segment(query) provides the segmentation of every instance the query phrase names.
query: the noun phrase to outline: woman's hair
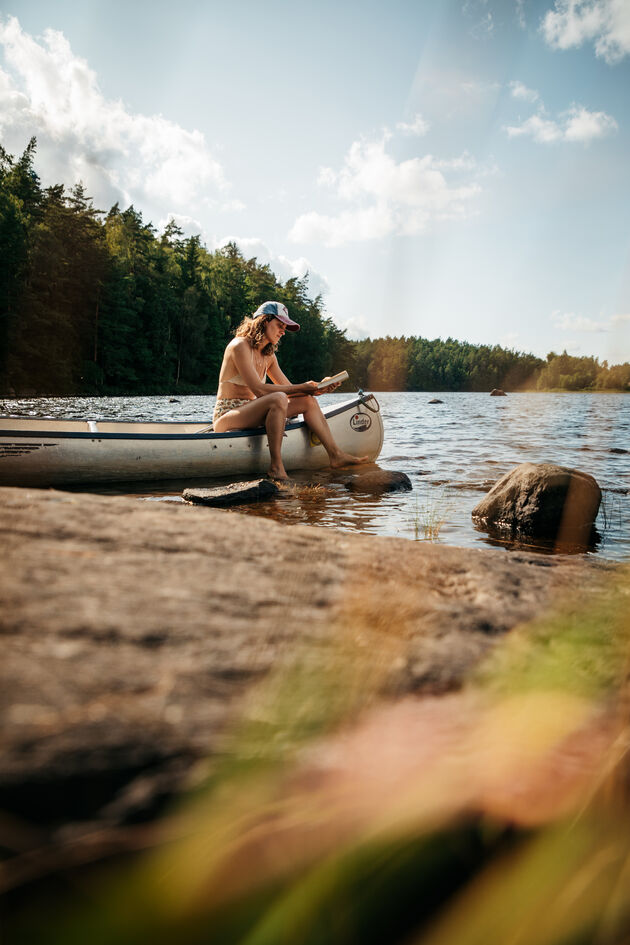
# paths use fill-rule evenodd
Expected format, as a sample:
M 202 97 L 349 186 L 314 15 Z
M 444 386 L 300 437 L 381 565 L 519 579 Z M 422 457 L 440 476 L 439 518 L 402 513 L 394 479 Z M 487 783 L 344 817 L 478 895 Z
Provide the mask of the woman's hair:
M 235 330 L 235 336 L 247 338 L 252 348 L 257 347 L 263 340 L 267 323 L 275 316 L 263 314 L 254 318 L 246 317 Z M 266 356 L 273 354 L 277 350 L 277 346 L 269 342 L 261 349 L 261 353 Z

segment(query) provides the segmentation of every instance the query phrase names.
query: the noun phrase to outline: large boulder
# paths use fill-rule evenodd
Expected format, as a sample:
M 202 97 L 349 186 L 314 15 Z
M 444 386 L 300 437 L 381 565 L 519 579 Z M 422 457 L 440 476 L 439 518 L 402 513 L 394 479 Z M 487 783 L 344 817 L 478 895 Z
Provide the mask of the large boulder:
M 494 389 L 490 392 L 490 396 L 506 396 L 506 392 L 501 389 Z
M 593 476 L 577 470 L 548 463 L 522 463 L 502 477 L 472 511 L 473 519 L 487 529 L 538 538 L 554 539 L 564 542 L 582 544 L 590 540 L 602 497 L 600 488 Z

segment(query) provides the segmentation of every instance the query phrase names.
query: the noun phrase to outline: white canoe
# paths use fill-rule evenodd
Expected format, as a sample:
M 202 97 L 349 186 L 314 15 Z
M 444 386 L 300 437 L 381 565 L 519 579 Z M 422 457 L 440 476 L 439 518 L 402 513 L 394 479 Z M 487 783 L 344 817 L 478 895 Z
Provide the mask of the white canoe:
M 0 485 L 44 486 L 111 481 L 133 481 L 263 475 L 270 465 L 265 429 L 217 433 L 205 422 L 129 422 L 102 420 L 68 420 L 21 418 L 0 418 Z M 343 450 L 375 460 L 383 444 L 383 425 L 378 402 L 373 395 L 360 392 L 352 400 L 323 409 L 336 441 Z M 324 468 L 329 465 L 326 450 L 299 417 L 287 423 L 282 457 L 287 470 Z

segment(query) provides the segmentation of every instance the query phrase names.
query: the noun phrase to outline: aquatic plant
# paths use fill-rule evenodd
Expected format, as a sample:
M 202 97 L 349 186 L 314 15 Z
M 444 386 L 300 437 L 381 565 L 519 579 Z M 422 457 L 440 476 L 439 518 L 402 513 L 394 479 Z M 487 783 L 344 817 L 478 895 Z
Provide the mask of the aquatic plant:
M 450 504 L 444 487 L 439 493 L 429 492 L 421 500 L 417 492 L 415 496 L 415 508 L 412 523 L 415 540 L 423 540 L 436 541 L 439 537 L 440 532 L 450 513 Z

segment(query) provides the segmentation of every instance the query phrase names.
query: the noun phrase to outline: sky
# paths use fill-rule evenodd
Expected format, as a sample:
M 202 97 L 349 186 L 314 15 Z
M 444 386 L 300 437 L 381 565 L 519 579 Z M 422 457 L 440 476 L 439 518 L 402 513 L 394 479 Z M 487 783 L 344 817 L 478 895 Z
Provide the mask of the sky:
M 98 208 L 133 204 L 160 232 L 172 216 L 188 234 L 199 233 L 210 251 L 234 239 L 246 256 L 269 264 L 282 280 L 308 272 L 311 296 L 321 293 L 326 312 L 352 338 L 409 335 L 502 345 L 543 356 L 553 349 L 618 362 L 630 359 L 630 0 L 265 0 L 178 0 L 0 0 L 0 140 L 9 153 L 19 156 L 33 134 L 39 139 L 36 167 L 44 185 L 83 182 Z

